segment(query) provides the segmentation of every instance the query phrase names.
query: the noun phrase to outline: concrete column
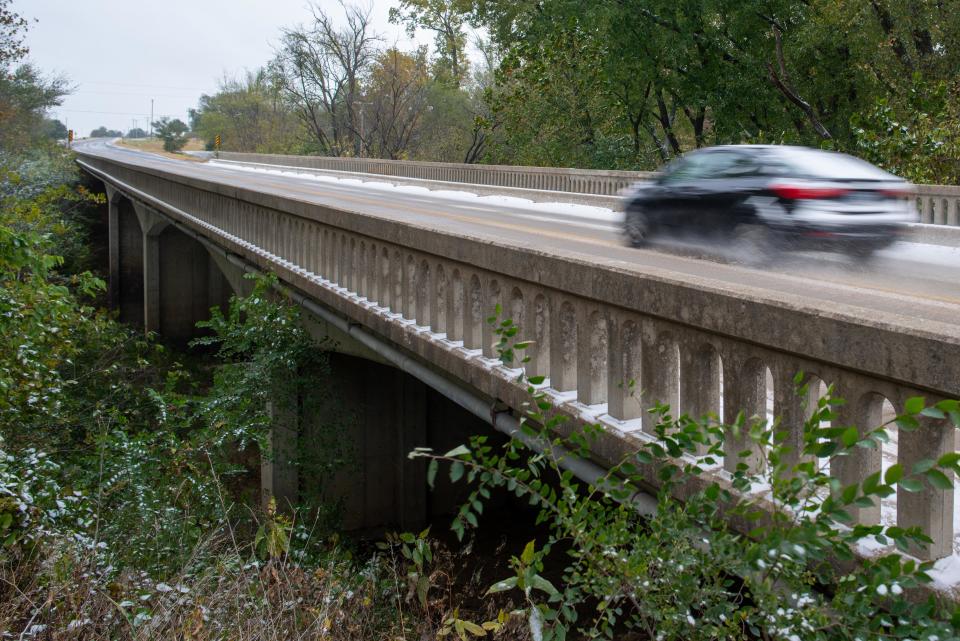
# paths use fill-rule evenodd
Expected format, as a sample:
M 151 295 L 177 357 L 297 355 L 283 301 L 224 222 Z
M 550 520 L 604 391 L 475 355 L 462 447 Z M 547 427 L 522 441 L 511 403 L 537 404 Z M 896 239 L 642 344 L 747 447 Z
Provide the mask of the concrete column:
M 111 308 L 115 309 L 119 307 L 120 299 L 120 233 L 119 206 L 118 199 L 123 196 L 112 186 L 105 185 L 108 204 L 108 267 L 109 271 L 108 284 L 108 303 Z
M 551 386 L 558 391 L 570 391 L 576 389 L 577 383 L 577 370 L 578 330 L 576 312 L 570 303 L 556 297 L 551 299 L 550 330 L 550 376 Z
M 921 559 L 940 559 L 953 553 L 953 529 L 954 489 L 945 490 L 935 489 L 924 479 L 923 489 L 914 493 L 908 492 L 899 486 L 897 490 L 897 525 L 904 528 L 918 526 L 933 539 L 933 544 L 911 551 Z M 913 432 L 900 431 L 898 439 L 898 463 L 903 467 L 905 474 L 910 474 L 915 464 L 924 459 L 936 460 L 946 453 L 954 451 L 955 439 L 955 430 L 947 421 L 920 417 L 921 427 Z M 953 472 L 947 472 L 948 477 L 952 480 Z
M 720 410 L 720 376 L 719 357 L 710 345 L 697 346 L 685 341 L 680 347 L 680 356 L 681 360 L 680 379 L 681 385 L 679 414 L 686 414 L 691 418 L 698 421 L 706 415 L 713 414 L 719 418 Z
M 160 328 L 160 234 L 169 224 L 168 220 L 155 211 L 139 203 L 134 202 L 134 207 L 143 236 L 143 316 L 145 332 L 158 332 Z
M 742 411 L 746 419 L 743 426 L 743 431 L 738 434 L 727 433 L 724 443 L 724 468 L 733 474 L 740 463 L 746 463 L 749 472 L 759 472 L 763 461 L 759 448 L 749 437 L 747 433 L 754 420 L 766 420 L 767 389 L 766 384 L 766 369 L 760 361 L 753 359 L 746 362 L 725 358 L 723 362 L 724 399 L 723 408 L 725 424 L 732 425 L 736 422 L 738 414 Z M 741 457 L 740 453 L 746 451 L 751 452 L 747 457 Z
M 459 271 L 451 270 L 447 275 L 446 288 L 444 300 L 445 306 L 445 331 L 449 340 L 455 341 L 464 340 L 464 328 L 465 322 L 464 317 L 468 309 L 467 289 Z
M 529 358 L 526 369 L 528 376 L 549 376 L 550 370 L 550 333 L 551 311 L 545 295 L 533 291 L 526 299 L 526 309 L 524 313 L 527 326 L 526 338 L 531 343 L 525 353 Z
M 836 408 L 837 417 L 834 426 L 847 428 L 855 425 L 861 437 L 869 431 L 880 426 L 883 421 L 882 417 L 883 397 L 858 388 L 855 383 L 842 379 L 836 383 L 838 395 L 845 399 L 846 403 Z M 882 470 L 882 449 L 879 445 L 870 449 L 855 447 L 849 449 L 844 456 L 834 456 L 830 461 L 830 473 L 844 487 L 861 483 L 865 478 Z M 863 507 L 851 506 L 846 508 L 856 523 L 872 525 L 880 522 L 881 510 L 880 500 L 875 498 L 875 505 L 871 507 Z
M 495 346 L 499 339 L 494 330 L 494 326 L 487 322 L 488 318 L 494 316 L 496 308 L 499 304 L 502 310 L 502 300 L 499 285 L 496 280 L 490 280 L 483 289 L 484 297 L 481 310 L 481 335 L 483 355 L 488 358 L 497 358 L 498 355 Z M 496 319 L 497 324 L 504 319 L 502 313 L 500 318 Z
M 602 310 L 592 310 L 582 308 L 578 316 L 577 359 L 576 372 L 578 401 L 587 405 L 601 404 L 607 402 L 608 358 L 608 345 L 610 330 L 609 323 Z
M 288 389 L 282 389 L 278 386 L 273 400 L 268 403 L 268 413 L 272 422 L 268 438 L 268 451 L 263 454 L 261 460 L 261 491 L 262 504 L 265 509 L 272 498 L 276 500 L 278 511 L 290 514 L 299 503 L 299 483 L 298 442 L 300 418 L 296 392 Z
M 799 394 L 793 379 L 798 372 L 784 363 L 775 368 L 774 375 L 774 414 L 775 420 L 779 419 L 778 431 L 786 433 L 786 438 L 782 443 L 790 449 L 784 455 L 783 461 L 788 468 L 798 463 L 803 459 L 804 437 L 805 423 L 811 416 L 815 407 L 817 390 L 810 389 L 804 394 Z
M 395 370 L 399 391 L 398 419 L 400 423 L 397 454 L 396 459 L 399 463 L 396 501 L 399 524 L 402 530 L 406 531 L 422 529 L 427 519 L 427 503 L 426 464 L 423 459 L 409 459 L 408 455 L 414 448 L 427 446 L 428 441 L 427 428 L 427 390 L 424 384 L 399 370 Z
M 608 414 L 620 420 L 629 420 L 639 418 L 643 415 L 643 408 L 641 404 L 641 342 L 640 329 L 636 322 L 626 319 L 610 332 L 609 345 Z
M 679 404 L 678 355 L 677 347 L 673 336 L 659 332 L 657 327 L 645 321 L 642 333 L 643 338 L 642 351 L 642 364 L 641 397 L 643 430 L 648 433 L 654 433 L 659 417 L 649 411 L 658 404 L 670 405 L 671 413 L 675 415 Z

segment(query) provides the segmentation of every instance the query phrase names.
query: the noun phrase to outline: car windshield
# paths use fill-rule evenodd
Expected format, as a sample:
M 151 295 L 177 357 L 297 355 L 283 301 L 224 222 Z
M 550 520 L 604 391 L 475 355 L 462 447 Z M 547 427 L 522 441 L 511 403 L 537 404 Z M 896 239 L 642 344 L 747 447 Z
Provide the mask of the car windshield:
M 897 177 L 864 161 L 849 155 L 833 152 L 796 147 L 794 148 L 781 148 L 775 155 L 779 161 L 785 165 L 789 174 L 810 178 L 829 180 L 860 180 L 871 181 L 898 180 Z

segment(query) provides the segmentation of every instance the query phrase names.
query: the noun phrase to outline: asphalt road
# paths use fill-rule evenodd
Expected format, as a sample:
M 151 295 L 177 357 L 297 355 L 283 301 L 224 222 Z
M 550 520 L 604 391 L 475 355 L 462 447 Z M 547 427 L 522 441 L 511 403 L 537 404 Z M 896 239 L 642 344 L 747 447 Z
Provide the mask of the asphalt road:
M 862 313 L 938 334 L 960 337 L 960 249 L 900 242 L 880 253 L 867 268 L 840 255 L 827 253 L 788 253 L 762 269 L 742 264 L 730 248 L 669 245 L 640 249 L 625 247 L 618 224 L 611 214 L 604 215 L 572 205 L 526 204 L 510 199 L 473 197 L 456 194 L 324 178 L 293 172 L 280 174 L 220 164 L 175 159 L 116 146 L 103 139 L 74 143 L 84 152 L 228 184 L 282 194 L 315 203 L 441 229 L 466 236 L 513 243 L 624 268 L 736 290 L 813 307 L 828 313 L 835 311 Z

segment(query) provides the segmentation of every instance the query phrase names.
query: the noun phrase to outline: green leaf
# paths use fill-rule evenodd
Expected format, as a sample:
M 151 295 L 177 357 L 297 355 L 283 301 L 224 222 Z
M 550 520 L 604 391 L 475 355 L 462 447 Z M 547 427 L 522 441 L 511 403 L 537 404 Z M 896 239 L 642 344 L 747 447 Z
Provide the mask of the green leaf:
M 935 462 L 931 459 L 923 459 L 914 463 L 912 470 L 913 474 L 924 474 L 934 466 Z
M 522 553 L 520 558 L 521 562 L 525 565 L 529 565 L 533 561 L 535 552 L 535 540 L 530 540 L 526 545 Z
M 925 397 L 912 397 L 907 399 L 904 405 L 904 413 L 912 416 L 920 413 L 925 408 Z
M 516 587 L 519 577 L 513 576 L 493 584 L 486 592 L 487 595 L 507 591 Z
M 923 485 L 918 479 L 912 478 L 905 478 L 899 482 L 899 487 L 909 492 L 918 492 L 923 489 Z
M 938 419 L 942 419 L 946 418 L 946 414 L 938 408 L 934 407 L 928 407 L 923 409 L 920 413 L 920 415 L 927 417 Z
M 432 459 L 428 464 L 427 475 L 427 480 L 428 486 L 432 489 L 434 488 L 435 480 L 438 470 L 438 462 L 436 459 Z
M 456 483 L 463 476 L 464 472 L 464 467 L 463 463 L 459 461 L 456 461 L 451 464 L 450 473 L 450 481 Z
M 444 454 L 444 457 L 451 458 L 458 457 L 466 454 L 470 454 L 470 450 L 465 445 L 461 445 Z
M 841 440 L 843 444 L 847 447 L 851 447 L 855 445 L 859 439 L 859 433 L 857 427 L 850 427 L 845 430 L 841 436 Z
M 887 471 L 884 477 L 884 482 L 891 485 L 896 483 L 903 478 L 904 471 L 902 465 L 898 464 L 893 464 Z
M 538 589 L 552 596 L 558 596 L 559 594 L 558 590 L 546 579 L 539 575 L 535 574 L 530 578 L 529 583 L 531 588 Z
M 953 488 L 953 482 L 942 472 L 936 469 L 932 469 L 926 472 L 926 476 L 928 480 L 935 488 L 944 490 Z

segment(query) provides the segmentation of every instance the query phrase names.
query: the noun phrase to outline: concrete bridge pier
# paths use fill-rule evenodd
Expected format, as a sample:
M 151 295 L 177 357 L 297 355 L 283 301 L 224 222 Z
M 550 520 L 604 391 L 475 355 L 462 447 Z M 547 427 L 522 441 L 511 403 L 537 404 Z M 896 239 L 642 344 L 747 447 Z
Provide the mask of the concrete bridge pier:
M 338 505 L 339 524 L 344 530 L 376 536 L 393 529 L 412 531 L 425 526 L 432 517 L 455 513 L 468 491 L 464 484 L 452 484 L 444 470 L 438 475 L 432 492 L 426 482 L 426 460 L 407 458 L 415 447 L 431 447 L 440 454 L 466 442 L 474 434 L 491 434 L 488 425 L 412 376 L 400 370 L 343 332 L 305 312 L 304 323 L 312 335 L 329 351 L 329 368 L 314 374 L 300 390 L 299 397 L 281 396 L 269 407 L 276 421 L 269 438 L 271 452 L 263 458 L 261 469 L 262 501 L 265 507 L 273 496 L 279 509 L 289 511 L 293 506 Z M 503 438 L 497 433 L 489 438 L 494 442 Z
M 119 311 L 120 320 L 143 328 L 147 332 L 156 332 L 175 343 L 185 343 L 198 335 L 197 322 L 209 318 L 209 308 L 216 306 L 225 307 L 232 292 L 248 292 L 250 286 L 235 267 L 221 257 L 211 256 L 206 247 L 171 224 L 169 219 L 144 204 L 130 199 L 108 184 L 106 188 L 108 198 L 109 280 L 108 297 L 111 305 Z

